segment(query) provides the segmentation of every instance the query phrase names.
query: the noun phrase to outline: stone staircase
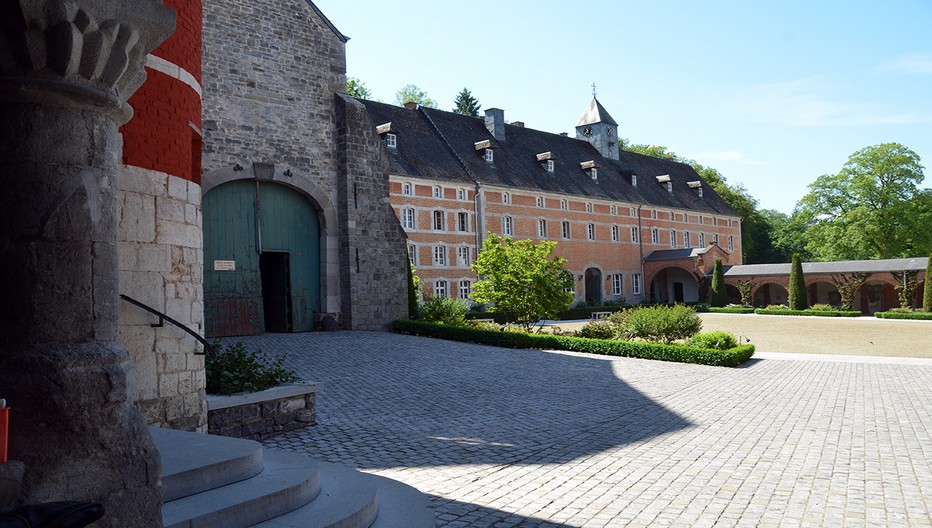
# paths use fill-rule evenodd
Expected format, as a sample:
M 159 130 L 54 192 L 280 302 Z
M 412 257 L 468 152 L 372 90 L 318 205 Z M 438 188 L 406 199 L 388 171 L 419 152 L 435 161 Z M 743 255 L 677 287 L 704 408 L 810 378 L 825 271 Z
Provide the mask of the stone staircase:
M 162 458 L 163 526 L 167 528 L 243 528 L 252 526 L 267 528 L 434 528 L 434 518 L 426 496 L 410 486 L 382 477 L 366 474 L 341 465 L 322 462 L 291 452 L 266 448 L 254 441 L 157 428 L 150 428 Z

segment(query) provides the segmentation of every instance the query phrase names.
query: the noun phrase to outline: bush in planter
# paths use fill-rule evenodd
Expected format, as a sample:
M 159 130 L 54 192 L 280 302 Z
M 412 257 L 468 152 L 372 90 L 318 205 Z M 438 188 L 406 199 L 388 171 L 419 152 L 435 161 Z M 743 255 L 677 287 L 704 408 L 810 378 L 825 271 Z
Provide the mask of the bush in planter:
M 595 321 L 587 324 L 579 330 L 576 334 L 577 337 L 600 339 L 615 339 L 618 335 L 618 330 L 616 326 L 609 321 Z
M 249 351 L 241 341 L 223 346 L 218 339 L 211 343 L 215 353 L 207 355 L 205 359 L 206 381 L 206 393 L 217 395 L 227 395 L 245 392 L 256 392 L 277 386 L 301 381 L 294 371 L 283 367 L 284 355 L 272 357 L 262 353 L 261 350 Z
M 676 340 L 689 338 L 701 330 L 702 322 L 693 309 L 684 305 L 675 305 L 671 306 L 659 305 L 642 307 L 627 311 L 623 317 L 624 323 L 621 335 L 627 338 L 639 338 L 654 342 L 671 343 Z
M 425 301 L 420 311 L 420 319 L 429 322 L 436 322 L 448 325 L 461 326 L 465 325 L 465 319 L 468 308 L 467 303 L 460 299 L 432 296 Z
M 720 330 L 711 332 L 696 334 L 688 340 L 687 345 L 693 347 L 720 350 L 726 350 L 734 348 L 738 346 L 737 339 L 733 334 Z

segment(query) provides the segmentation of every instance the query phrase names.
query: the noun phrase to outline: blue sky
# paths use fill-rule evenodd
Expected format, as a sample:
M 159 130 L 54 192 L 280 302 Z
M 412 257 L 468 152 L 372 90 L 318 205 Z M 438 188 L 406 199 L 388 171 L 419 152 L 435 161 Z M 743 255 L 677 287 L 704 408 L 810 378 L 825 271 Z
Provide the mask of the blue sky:
M 570 132 L 590 101 L 595 82 L 599 100 L 619 124 L 619 134 L 636 143 L 664 145 L 679 154 L 720 170 L 731 184 L 743 184 L 763 207 L 789 213 L 819 175 L 838 172 L 851 154 L 866 146 L 898 141 L 919 154 L 929 176 L 932 163 L 932 0 L 849 1 L 597 1 L 583 2 L 484 0 L 461 2 L 409 0 L 405 2 L 348 2 L 344 0 L 318 0 L 314 2 L 347 37 L 347 74 L 361 79 L 376 99 L 393 103 L 395 92 L 408 83 L 419 85 L 443 109 L 452 110 L 455 95 L 466 86 L 485 108 L 504 108 L 506 118 L 549 133 Z

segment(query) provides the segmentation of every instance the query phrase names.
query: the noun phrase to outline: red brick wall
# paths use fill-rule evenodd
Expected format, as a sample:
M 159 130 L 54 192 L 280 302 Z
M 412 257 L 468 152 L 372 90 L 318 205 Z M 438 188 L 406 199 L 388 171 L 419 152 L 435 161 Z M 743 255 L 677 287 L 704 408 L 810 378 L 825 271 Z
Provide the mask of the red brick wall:
M 146 67 L 147 80 L 129 101 L 134 110 L 134 118 L 120 129 L 124 136 L 123 164 L 164 172 L 200 184 L 201 112 L 201 96 L 195 89 L 179 79 Z M 176 32 L 151 54 L 171 63 L 190 73 L 200 84 L 201 76 L 201 2 L 197 0 L 166 0 L 165 4 L 177 10 Z

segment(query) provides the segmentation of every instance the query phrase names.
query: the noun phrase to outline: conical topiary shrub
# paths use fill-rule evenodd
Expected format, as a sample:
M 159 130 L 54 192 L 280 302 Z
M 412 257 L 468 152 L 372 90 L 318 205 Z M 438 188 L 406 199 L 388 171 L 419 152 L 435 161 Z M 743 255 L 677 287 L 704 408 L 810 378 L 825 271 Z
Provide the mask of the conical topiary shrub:
M 720 258 L 716 258 L 712 279 L 711 292 L 712 290 L 711 301 L 711 306 L 716 307 L 724 307 L 727 301 L 726 288 L 722 262 Z
M 799 254 L 794 254 L 792 258 L 792 264 L 789 282 L 789 308 L 792 310 L 806 310 L 809 306 L 805 281 Z
M 932 254 L 930 254 L 925 272 L 923 296 L 923 309 L 927 312 L 932 312 Z

